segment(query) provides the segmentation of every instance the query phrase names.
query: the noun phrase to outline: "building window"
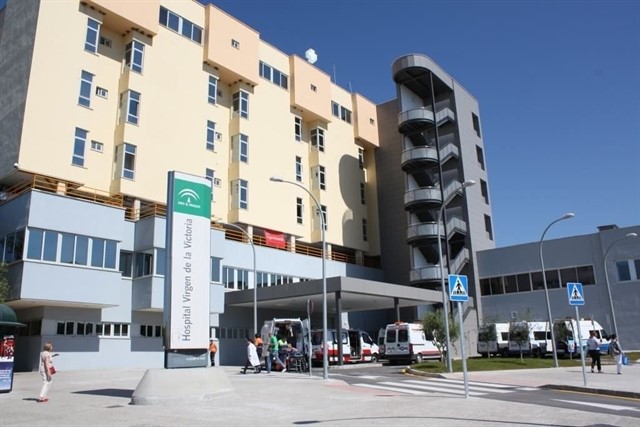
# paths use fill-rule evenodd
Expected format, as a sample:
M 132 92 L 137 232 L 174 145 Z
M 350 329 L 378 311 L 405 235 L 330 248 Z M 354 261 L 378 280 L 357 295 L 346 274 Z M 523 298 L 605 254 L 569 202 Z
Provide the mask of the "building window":
M 138 124 L 139 120 L 140 96 L 141 97 L 140 93 L 130 90 L 126 92 L 126 115 L 125 115 L 127 123 Z
M 595 285 L 595 276 L 593 266 L 589 265 L 590 266 L 580 266 L 576 268 L 578 276 L 578 282 L 584 285 Z
M 364 183 L 360 183 L 360 190 L 361 204 L 364 205 L 366 204 L 365 195 L 365 185 Z
M 351 118 L 352 112 L 334 101 L 331 102 L 332 115 L 350 124 L 351 124 Z
M 618 279 L 619 282 L 626 281 L 630 281 L 631 279 L 631 273 L 629 264 L 628 260 L 623 260 L 625 261 L 617 261 L 616 264 Z
M 323 166 L 318 166 L 317 169 L 317 176 L 319 187 L 322 190 L 326 190 L 326 180 L 325 167 Z
M 217 101 L 217 89 L 218 79 L 215 77 L 210 75 L 209 77 L 208 84 L 208 103 L 216 105 Z
M 478 137 L 481 137 L 480 126 L 479 120 L 478 116 L 474 113 L 472 113 L 472 117 L 473 127 Z
M 239 162 L 248 163 L 248 136 L 244 134 L 238 134 L 233 136 L 232 141 L 232 159 Z
M 186 37 L 201 45 L 203 32 L 202 28 L 169 10 L 163 7 L 160 7 L 160 12 L 159 23 L 165 27 L 170 29 Z
M 316 92 L 317 92 L 317 86 L 313 85 L 315 84 L 310 84 L 310 87 L 311 91 Z
M 100 323 L 96 325 L 96 333 L 98 336 L 107 338 L 120 337 L 126 338 L 129 337 L 129 325 L 120 323 Z
M 486 204 L 490 204 L 489 203 L 488 189 L 487 182 L 481 179 L 480 178 L 481 189 L 481 193 L 484 199 Z
M 100 142 L 92 140 L 91 143 L 91 150 L 99 152 L 103 152 L 103 144 Z
M 100 97 L 103 98 L 107 99 L 108 97 L 108 90 L 104 88 L 100 87 L 96 87 L 96 89 L 95 94 Z
M 296 198 L 296 213 L 297 223 L 299 224 L 303 224 L 303 202 L 302 198 Z
M 140 252 L 135 254 L 135 263 L 134 278 L 149 276 L 153 274 L 153 254 Z
M 140 325 L 140 336 L 143 337 L 154 338 L 158 338 L 162 337 L 162 327 L 157 325 Z
M 302 121 L 301 117 L 295 116 L 294 119 L 294 130 L 295 140 L 297 141 L 301 141 L 302 133 Z
M 76 166 L 84 166 L 85 158 L 85 148 L 87 139 L 88 131 L 84 130 L 85 129 L 76 128 L 75 131 L 74 147 L 73 149 L 72 164 Z
M 213 257 L 211 257 L 211 282 L 218 283 L 220 283 L 221 277 L 220 267 L 221 265 L 221 258 Z
M 231 39 L 231 46 L 236 49 L 238 49 L 240 48 L 240 44 L 239 41 L 235 40 L 236 39 Z
M 87 27 L 86 37 L 85 42 L 85 50 L 92 53 L 97 53 L 97 49 L 99 37 L 100 23 L 92 18 L 88 18 Z
M 367 219 L 362 219 L 362 231 L 363 241 L 368 241 L 367 223 Z
M 131 278 L 133 271 L 133 253 L 126 251 L 120 251 L 119 262 L 119 270 L 123 277 Z
M 240 91 L 233 94 L 233 112 L 243 118 L 248 118 L 249 98 L 249 94 L 244 91 Z
M 483 150 L 481 147 L 477 146 L 476 145 L 477 160 L 480 165 L 482 170 L 485 170 L 485 166 L 484 159 Z
M 265 63 L 261 61 L 259 63 L 259 70 L 260 76 L 279 86 L 284 89 L 288 89 L 288 76 L 282 72 Z
M 232 195 L 231 206 L 234 208 L 244 209 L 248 209 L 248 181 L 240 179 L 232 182 Z
M 142 73 L 143 68 L 144 50 L 144 44 L 136 40 L 133 40 L 125 46 L 125 64 L 133 71 L 138 73 Z
M 315 128 L 311 130 L 310 135 L 311 142 L 312 146 L 313 147 L 317 148 L 319 151 L 324 152 L 324 142 L 325 144 L 324 135 L 324 129 L 320 128 Z
M 358 161 L 359 167 L 360 169 L 364 169 L 364 149 L 362 148 L 358 148 Z
M 112 40 L 102 36 L 100 36 L 99 39 L 99 43 L 100 45 L 104 45 L 105 47 L 110 48 L 112 47 Z
M 207 119 L 206 136 L 206 149 L 210 151 L 215 151 L 215 143 L 216 135 L 215 126 L 216 126 L 215 122 L 208 120 Z
M 493 235 L 492 228 L 491 217 L 487 215 L 484 215 L 485 225 L 485 229 L 487 233 L 488 238 L 491 240 L 493 240 Z
M 83 70 L 81 74 L 80 95 L 79 93 L 78 104 L 86 107 L 90 107 L 91 101 L 92 87 L 93 79 L 94 75 Z
M 295 169 L 296 181 L 298 182 L 302 182 L 303 173 L 302 168 L 302 158 L 296 155 L 295 160 Z
M 322 217 L 324 221 L 324 226 L 325 232 L 328 228 L 328 219 L 327 206 L 323 205 L 321 205 L 321 209 Z
M 131 144 L 126 143 L 121 146 L 124 151 L 123 152 L 122 177 L 130 179 L 135 179 L 135 174 L 136 153 L 137 149 L 136 146 Z

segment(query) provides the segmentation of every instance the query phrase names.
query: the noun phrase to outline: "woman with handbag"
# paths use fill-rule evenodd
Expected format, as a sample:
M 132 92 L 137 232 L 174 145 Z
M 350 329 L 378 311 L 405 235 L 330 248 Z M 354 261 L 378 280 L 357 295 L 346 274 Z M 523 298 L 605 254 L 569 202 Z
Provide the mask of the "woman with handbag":
M 53 347 L 52 343 L 48 342 L 43 345 L 43 350 L 40 354 L 39 371 L 41 375 L 43 383 L 38 400 L 40 403 L 48 402 L 48 398 L 47 394 L 52 382 L 52 375 L 56 372 L 51 359 L 59 354 L 52 354 Z
M 617 335 L 613 333 L 610 337 L 609 352 L 616 362 L 617 374 L 621 374 L 622 364 L 623 366 L 623 360 L 624 354 L 619 343 L 617 339 Z

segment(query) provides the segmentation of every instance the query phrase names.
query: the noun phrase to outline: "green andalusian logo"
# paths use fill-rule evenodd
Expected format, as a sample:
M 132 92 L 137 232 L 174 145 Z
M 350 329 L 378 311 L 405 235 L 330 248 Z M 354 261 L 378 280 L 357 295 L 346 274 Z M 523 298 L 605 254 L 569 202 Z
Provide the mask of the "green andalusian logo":
M 211 188 L 203 184 L 177 179 L 175 179 L 174 183 L 173 206 L 174 211 L 182 213 L 210 218 L 211 214 Z

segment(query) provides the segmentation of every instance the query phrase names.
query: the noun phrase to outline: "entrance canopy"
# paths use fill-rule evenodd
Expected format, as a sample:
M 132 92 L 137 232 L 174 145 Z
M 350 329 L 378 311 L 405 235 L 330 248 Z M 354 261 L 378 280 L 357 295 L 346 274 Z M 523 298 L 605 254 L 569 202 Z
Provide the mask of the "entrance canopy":
M 349 312 L 408 307 L 437 303 L 442 303 L 442 295 L 440 291 L 429 290 L 393 284 L 346 277 L 327 278 L 327 307 L 328 313 L 337 313 L 337 299 L 339 299 L 340 312 Z M 259 288 L 257 290 L 257 301 L 259 309 L 289 310 L 305 312 L 308 299 L 313 302 L 316 311 L 321 310 L 322 304 L 322 279 Z M 225 306 L 253 308 L 254 293 L 253 289 L 243 291 L 229 292 L 225 293 Z

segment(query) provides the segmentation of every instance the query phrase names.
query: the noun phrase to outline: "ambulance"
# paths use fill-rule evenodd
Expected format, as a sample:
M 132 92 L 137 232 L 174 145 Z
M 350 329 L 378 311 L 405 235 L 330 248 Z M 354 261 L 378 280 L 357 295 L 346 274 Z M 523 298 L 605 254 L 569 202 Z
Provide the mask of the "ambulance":
M 374 363 L 379 360 L 379 348 L 367 332 L 351 329 L 343 329 L 341 339 L 338 339 L 337 329 L 330 329 L 327 331 L 328 339 L 328 359 L 329 363 L 337 364 L 339 360 L 339 349 L 338 344 L 342 346 L 343 363 L 348 363 L 369 362 Z M 321 364 L 323 359 L 323 330 L 313 330 L 311 334 L 312 350 L 312 362 L 316 364 Z
M 385 358 L 393 365 L 399 362 L 409 364 L 413 362 L 420 363 L 426 359 L 441 359 L 441 353 L 434 343 L 431 334 L 426 335 L 421 324 L 417 323 L 396 322 L 392 324 L 388 324 L 385 329 Z

